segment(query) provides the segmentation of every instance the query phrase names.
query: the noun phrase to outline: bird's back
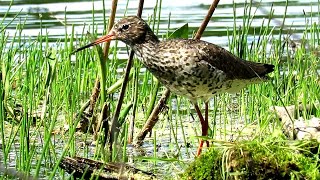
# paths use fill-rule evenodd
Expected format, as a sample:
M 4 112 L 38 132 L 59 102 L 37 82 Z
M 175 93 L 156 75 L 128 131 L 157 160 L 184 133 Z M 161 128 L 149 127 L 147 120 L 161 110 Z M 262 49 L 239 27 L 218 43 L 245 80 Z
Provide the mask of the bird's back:
M 250 61 L 247 61 L 237 57 L 228 51 L 221 47 L 211 43 L 205 42 L 207 41 L 188 39 L 174 39 L 160 42 L 159 46 L 159 50 L 166 51 L 177 52 L 181 51 L 185 51 L 185 55 L 189 53 L 192 56 L 196 56 L 195 61 L 208 63 L 218 69 L 226 73 L 228 79 L 249 79 L 259 77 L 263 77 L 274 70 L 274 65 L 254 62 Z
M 245 87 L 246 85 L 260 82 L 268 78 L 265 75 L 273 71 L 273 65 L 252 62 L 243 60 L 233 55 L 222 47 L 200 40 L 184 39 L 174 39 L 152 44 L 147 43 L 139 47 L 136 47 L 137 55 L 143 63 L 164 85 L 176 94 L 188 97 L 190 99 L 202 99 L 206 100 L 216 94 L 227 92 L 232 93 L 236 92 Z

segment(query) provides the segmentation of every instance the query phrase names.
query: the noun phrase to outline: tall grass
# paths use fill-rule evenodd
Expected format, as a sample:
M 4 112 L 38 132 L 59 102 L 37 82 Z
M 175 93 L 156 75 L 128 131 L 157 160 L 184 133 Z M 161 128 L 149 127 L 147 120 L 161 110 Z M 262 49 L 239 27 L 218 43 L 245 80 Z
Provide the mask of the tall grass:
M 131 79 L 127 88 L 127 93 L 124 98 L 123 111 L 128 110 L 129 116 L 121 115 L 123 124 L 115 151 L 110 153 L 100 142 L 102 137 L 98 137 L 97 142 L 92 144 L 94 140 L 89 130 L 86 134 L 78 131 L 77 127 L 82 117 L 74 115 L 85 110 L 80 108 L 87 101 L 94 86 L 94 81 L 99 71 L 99 51 L 88 49 L 80 52 L 73 56 L 69 56 L 75 44 L 84 45 L 90 41 L 84 30 L 81 34 L 75 34 L 73 28 L 70 33 L 66 30 L 64 39 L 57 41 L 53 47 L 49 41 L 50 35 L 42 26 L 39 36 L 33 39 L 23 35 L 22 31 L 28 19 L 22 21 L 12 18 L 18 24 L 16 33 L 9 37 L 6 31 L 7 25 L 3 23 L 6 15 L 0 25 L 0 60 L 1 72 L 0 95 L 1 102 L 0 106 L 1 164 L 8 168 L 13 166 L 18 170 L 34 176 L 49 178 L 67 177 L 62 169 L 57 168 L 59 161 L 65 156 L 82 156 L 100 160 L 113 153 L 114 160 L 125 161 L 130 160 L 146 170 L 155 169 L 165 163 L 166 169 L 182 170 L 193 157 L 197 146 L 200 129 L 200 124 L 189 101 L 185 98 L 172 95 L 168 102 L 166 111 L 160 116 L 160 120 L 151 136 L 146 140 L 144 156 L 137 158 L 128 156 L 127 143 L 129 120 L 134 118 L 135 132 L 139 129 L 149 115 L 159 95 L 164 89 L 152 75 L 141 65 L 139 61 L 135 61 Z M 234 9 L 234 27 L 228 30 L 229 44 L 229 50 L 240 57 L 253 61 L 269 63 L 276 65 L 275 72 L 271 74 L 272 80 L 268 83 L 250 86 L 235 95 L 223 94 L 216 97 L 210 102 L 211 138 L 223 141 L 257 137 L 262 139 L 276 130 L 281 129 L 273 114 L 268 110 L 271 105 L 297 105 L 301 103 L 306 108 L 308 104 L 318 104 L 320 99 L 319 78 L 319 19 L 306 15 L 305 30 L 301 40 L 301 46 L 297 46 L 293 55 L 287 39 L 288 27 L 273 28 L 270 24 L 274 16 L 274 10 L 271 6 L 269 17 L 262 22 L 260 27 L 251 27 L 256 11 L 251 2 L 245 5 L 243 15 L 239 16 Z M 109 104 L 109 111 L 114 113 L 119 91 L 119 84 L 114 86 L 123 76 L 123 70 L 126 62 L 117 58 L 118 48 L 116 43 L 110 50 L 110 59 L 106 63 L 106 100 Z M 154 6 L 154 13 L 148 20 L 155 32 L 159 32 L 159 23 L 165 19 L 161 18 L 161 0 Z M 93 15 L 91 26 L 85 26 L 94 37 L 99 36 L 107 30 L 97 30 L 98 23 Z M 100 117 L 99 113 L 104 102 L 100 99 L 93 117 Z M 246 131 L 243 127 L 249 127 L 258 124 L 252 132 Z M 301 116 L 307 119 L 312 115 L 303 110 Z M 248 43 L 248 34 L 253 34 L 253 41 Z M 168 28 L 167 38 L 172 33 L 172 29 Z M 318 108 L 314 115 L 320 117 L 320 112 Z M 236 23 L 239 17 L 243 19 L 241 24 Z M 235 9 L 240 4 L 234 4 Z M 166 176 L 171 176 L 173 170 Z M 285 12 L 282 20 L 286 19 Z M 153 158 L 142 158 L 145 156 Z

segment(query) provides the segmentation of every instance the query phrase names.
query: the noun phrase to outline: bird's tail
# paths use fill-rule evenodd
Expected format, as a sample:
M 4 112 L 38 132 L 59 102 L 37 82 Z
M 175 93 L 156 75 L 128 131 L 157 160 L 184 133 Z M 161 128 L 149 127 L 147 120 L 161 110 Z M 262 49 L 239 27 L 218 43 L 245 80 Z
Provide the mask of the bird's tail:
M 250 62 L 250 63 L 249 67 L 255 72 L 256 76 L 260 77 L 264 77 L 265 76 L 269 73 L 273 72 L 274 70 L 274 65 L 261 63 Z

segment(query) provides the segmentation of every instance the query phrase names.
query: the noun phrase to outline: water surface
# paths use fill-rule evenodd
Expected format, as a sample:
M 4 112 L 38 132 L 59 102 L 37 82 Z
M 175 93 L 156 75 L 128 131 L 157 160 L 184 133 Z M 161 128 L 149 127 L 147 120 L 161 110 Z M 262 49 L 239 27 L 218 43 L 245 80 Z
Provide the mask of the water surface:
M 54 42 L 59 39 L 64 38 L 65 32 L 71 33 L 71 28 L 74 24 L 76 33 L 80 34 L 85 30 L 89 30 L 93 23 L 98 26 L 98 33 L 103 33 L 103 20 L 109 17 L 103 17 L 103 1 L 73 0 L 69 1 L 35 0 L 15 0 L 4 23 L 5 24 L 9 23 L 16 14 L 21 11 L 20 15 L 6 28 L 6 32 L 13 36 L 18 24 L 25 22 L 22 33 L 28 37 L 35 37 L 39 35 L 42 26 L 50 36 L 50 40 Z M 170 28 L 174 29 L 179 27 L 188 22 L 191 30 L 196 31 L 206 14 L 211 2 L 207 0 L 195 0 L 181 1 L 163 0 L 162 3 L 160 27 L 159 34 L 160 36 L 167 32 L 169 14 L 171 14 L 171 21 Z M 204 34 L 202 39 L 217 44 L 227 46 L 227 28 L 232 29 L 234 24 L 233 14 L 235 9 L 237 27 L 241 26 L 243 22 L 244 4 L 244 0 L 237 0 L 234 10 L 233 1 L 229 0 L 222 0 L 219 4 Z M 310 20 L 309 16 L 317 17 L 319 5 L 317 0 L 306 1 L 300 0 L 295 1 L 289 1 L 289 6 L 287 12 L 287 17 L 284 25 L 289 29 L 292 29 L 292 33 L 296 35 L 295 38 L 299 38 L 302 32 L 305 28 L 306 20 Z M 285 0 L 274 2 L 270 0 L 266 0 L 259 3 L 253 3 L 252 14 L 255 13 L 255 17 L 252 23 L 252 28 L 257 28 L 261 27 L 263 19 L 268 19 L 272 4 L 274 12 L 272 17 L 274 18 L 270 25 L 276 29 L 280 28 L 285 10 Z M 127 7 L 127 2 L 122 0 L 118 5 L 116 17 L 118 19 L 125 15 L 135 15 L 137 11 L 138 0 L 130 0 Z M 142 18 L 147 19 L 152 15 L 156 4 L 156 0 L 151 1 L 145 1 Z M 9 7 L 10 1 L 4 0 L 0 2 L 0 16 L 3 17 Z M 107 0 L 105 3 L 106 15 L 110 15 L 111 1 Z M 303 14 L 305 13 L 307 18 Z

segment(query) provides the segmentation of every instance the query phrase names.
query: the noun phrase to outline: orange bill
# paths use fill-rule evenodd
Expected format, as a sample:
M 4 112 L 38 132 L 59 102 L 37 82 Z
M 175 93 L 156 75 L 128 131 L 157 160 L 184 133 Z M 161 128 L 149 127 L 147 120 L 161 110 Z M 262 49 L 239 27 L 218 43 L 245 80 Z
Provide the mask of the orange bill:
M 72 52 L 71 54 L 73 54 L 82 50 L 90 47 L 93 46 L 97 45 L 104 42 L 108 42 L 114 39 L 115 37 L 114 32 L 112 31 L 110 31 L 110 33 L 97 39 L 93 42 L 77 49 Z

